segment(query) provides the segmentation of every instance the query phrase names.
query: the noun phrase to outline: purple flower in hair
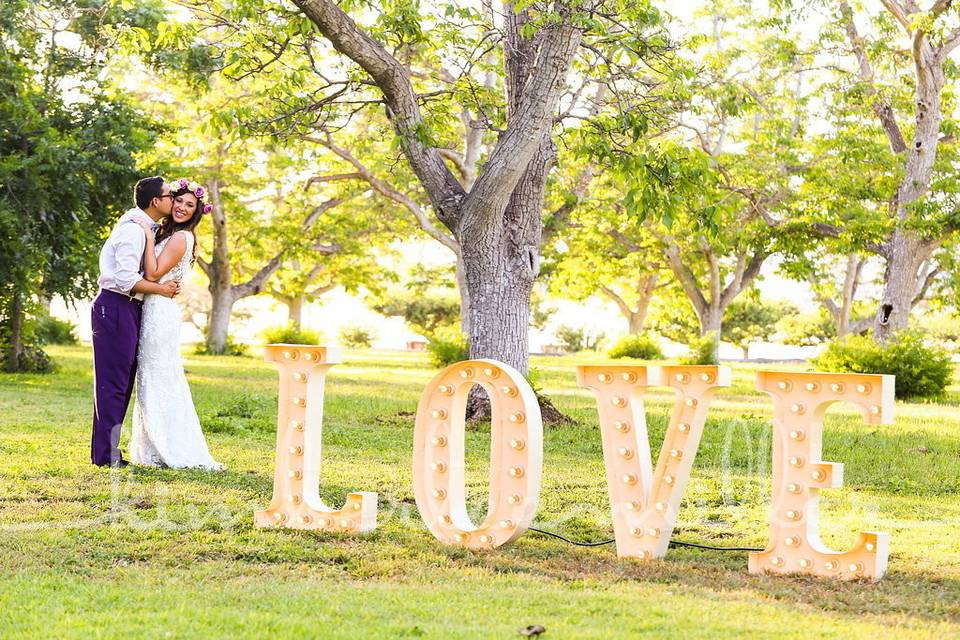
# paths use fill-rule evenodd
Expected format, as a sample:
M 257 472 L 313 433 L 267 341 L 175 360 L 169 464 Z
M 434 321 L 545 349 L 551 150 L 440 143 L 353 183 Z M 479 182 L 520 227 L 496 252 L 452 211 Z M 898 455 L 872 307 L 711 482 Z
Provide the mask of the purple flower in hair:
M 189 181 L 184 178 L 180 178 L 179 183 L 180 189 L 185 189 L 188 187 Z
M 205 192 L 204 188 L 201 185 L 199 188 L 198 186 L 194 193 L 197 198 L 201 198 L 203 197 Z
M 212 204 L 207 203 L 203 207 L 203 214 L 207 214 L 211 212 L 213 208 Z

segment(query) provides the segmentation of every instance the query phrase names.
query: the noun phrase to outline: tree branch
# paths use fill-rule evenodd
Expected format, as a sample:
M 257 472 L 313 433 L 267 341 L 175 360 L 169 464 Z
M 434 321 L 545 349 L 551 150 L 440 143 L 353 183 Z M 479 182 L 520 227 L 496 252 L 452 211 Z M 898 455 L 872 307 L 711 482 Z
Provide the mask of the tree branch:
M 906 150 L 906 144 L 902 133 L 896 121 L 892 107 L 887 98 L 880 94 L 873 84 L 874 72 L 865 51 L 862 39 L 857 31 L 853 16 L 853 12 L 848 2 L 841 0 L 839 4 L 842 18 L 846 32 L 855 56 L 859 64 L 859 73 L 860 79 L 866 86 L 866 93 L 873 98 L 872 107 L 887 135 L 892 150 L 896 153 L 900 153 Z M 884 0 L 885 5 L 895 5 L 895 0 Z
M 431 146 L 425 141 L 427 128 L 407 69 L 381 45 L 359 28 L 354 21 L 331 0 L 294 0 L 295 3 L 333 45 L 335 49 L 355 62 L 371 77 L 384 96 L 388 109 L 388 114 L 412 169 L 422 183 L 441 221 L 451 229 L 456 228 L 460 213 L 460 206 L 466 194 L 460 184 L 447 167 L 437 148 Z

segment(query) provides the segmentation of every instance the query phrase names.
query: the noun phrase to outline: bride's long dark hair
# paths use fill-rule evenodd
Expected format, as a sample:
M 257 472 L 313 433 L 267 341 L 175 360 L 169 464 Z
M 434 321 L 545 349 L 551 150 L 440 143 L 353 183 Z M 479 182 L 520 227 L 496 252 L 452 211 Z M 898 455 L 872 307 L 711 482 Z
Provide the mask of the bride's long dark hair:
M 197 201 L 197 205 L 193 215 L 189 220 L 183 223 L 176 223 L 173 218 L 172 214 L 162 220 L 155 236 L 155 240 L 156 244 L 171 236 L 175 233 L 182 230 L 190 232 L 194 239 L 192 247 L 191 263 L 195 260 L 197 243 L 195 229 L 204 215 L 205 204 L 202 197 L 197 197 L 195 193 L 187 188 L 174 190 L 172 194 L 175 198 L 185 194 L 193 195 Z

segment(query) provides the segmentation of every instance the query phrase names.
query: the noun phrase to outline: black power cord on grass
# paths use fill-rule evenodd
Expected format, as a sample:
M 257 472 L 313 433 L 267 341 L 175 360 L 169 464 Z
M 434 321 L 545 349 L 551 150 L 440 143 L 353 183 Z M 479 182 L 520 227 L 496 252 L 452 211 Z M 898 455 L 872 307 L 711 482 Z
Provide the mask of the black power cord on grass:
M 675 546 L 695 548 L 708 550 L 729 551 L 764 551 L 764 548 L 742 547 L 731 547 L 717 546 L 674 540 L 670 540 L 670 546 Z M 593 547 L 607 545 L 615 542 L 614 539 L 591 542 L 581 542 L 575 541 L 553 532 L 530 527 L 528 530 L 556 538 L 573 545 L 587 547 Z

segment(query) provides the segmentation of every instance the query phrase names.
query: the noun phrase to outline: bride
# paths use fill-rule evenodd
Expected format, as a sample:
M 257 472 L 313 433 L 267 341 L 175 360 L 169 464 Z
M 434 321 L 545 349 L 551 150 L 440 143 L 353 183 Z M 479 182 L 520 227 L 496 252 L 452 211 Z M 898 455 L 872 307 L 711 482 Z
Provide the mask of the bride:
M 143 304 L 136 384 L 137 395 L 134 413 L 131 453 L 132 462 L 139 465 L 221 470 L 225 468 L 210 455 L 195 409 L 179 352 L 181 319 L 181 311 L 174 299 L 156 295 L 145 295 Z M 212 209 L 212 205 L 203 203 L 204 188 L 197 183 L 182 179 L 170 185 L 174 201 L 171 216 L 165 219 L 156 234 L 146 222 L 141 223 L 146 235 L 146 246 L 144 252 L 144 278 L 162 283 L 174 279 L 182 279 L 194 261 L 196 238 L 194 232 L 203 215 Z

